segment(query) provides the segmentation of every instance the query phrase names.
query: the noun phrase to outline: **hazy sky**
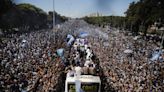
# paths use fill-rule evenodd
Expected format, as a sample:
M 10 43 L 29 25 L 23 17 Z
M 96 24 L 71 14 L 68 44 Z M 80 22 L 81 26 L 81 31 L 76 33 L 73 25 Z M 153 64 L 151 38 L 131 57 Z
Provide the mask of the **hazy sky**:
M 124 16 L 124 12 L 128 9 L 129 4 L 134 1 L 139 1 L 137 0 L 55 0 L 55 12 L 56 10 L 59 14 L 70 17 L 81 17 L 94 13 L 98 12 L 104 15 L 111 15 Z M 34 5 L 42 9 L 47 12 L 50 11 L 52 11 L 53 7 L 53 0 L 16 0 L 16 2 L 17 4 L 22 3 L 29 3 Z

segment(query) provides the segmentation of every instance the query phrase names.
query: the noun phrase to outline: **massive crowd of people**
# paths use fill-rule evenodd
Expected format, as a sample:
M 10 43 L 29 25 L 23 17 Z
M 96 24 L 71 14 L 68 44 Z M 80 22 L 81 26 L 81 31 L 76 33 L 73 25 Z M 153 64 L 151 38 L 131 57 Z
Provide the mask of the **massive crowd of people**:
M 0 90 L 3 91 L 29 91 L 46 92 L 50 91 L 57 92 L 62 91 L 62 85 L 65 81 L 61 78 L 64 71 L 64 66 L 61 58 L 56 55 L 56 50 L 60 48 L 66 48 L 66 43 L 65 38 L 68 33 L 73 35 L 77 34 L 75 30 L 82 29 L 78 31 L 88 31 L 91 36 L 87 37 L 89 43 L 91 44 L 90 47 L 99 59 L 101 68 L 103 69 L 104 76 L 106 80 L 102 82 L 104 91 L 107 92 L 113 89 L 113 91 L 126 92 L 137 91 L 135 92 L 148 91 L 162 92 L 164 87 L 164 64 L 163 60 L 164 56 L 162 53 L 156 60 L 151 60 L 154 51 L 160 51 L 161 49 L 159 48 L 160 44 L 151 40 L 147 39 L 143 37 L 134 38 L 130 32 L 124 31 L 118 31 L 115 29 L 109 29 L 103 32 L 106 34 L 99 32 L 99 28 L 93 27 L 84 22 L 80 23 L 79 21 L 73 21 L 63 24 L 58 30 L 60 31 L 46 31 L 44 30 L 35 32 L 20 34 L 13 34 L 8 36 L 8 39 L 4 39 L 2 42 L 2 47 L 0 50 L 0 60 L 1 58 L 0 67 Z M 92 29 L 94 36 L 90 30 Z M 99 33 L 94 33 L 95 30 Z M 96 34 L 103 34 L 100 36 Z M 66 54 L 71 54 L 70 52 Z M 108 36 L 105 35 L 108 34 Z
M 116 31 L 108 30 L 110 31 L 109 36 L 108 46 L 104 46 L 104 40 L 101 40 L 97 41 L 98 39 L 95 42 L 93 39 L 89 40 L 94 43 L 96 43 L 93 47 L 92 48 L 95 52 L 100 60 L 100 65 L 102 66 L 106 80 L 106 84 L 105 82 L 106 87 L 105 92 L 107 92 L 112 89 L 119 92 L 130 92 L 134 91 L 139 92 L 145 91 L 143 92 L 160 92 L 164 91 L 164 71 L 164 64 L 163 59 L 164 57 L 162 53 L 158 58 L 154 59 L 156 60 L 151 60 L 153 52 L 161 50 L 159 47 L 161 43 L 148 39 L 145 38 L 147 37 L 134 37 L 130 32 L 120 31 Z M 128 49 L 129 53 L 125 53 Z M 100 42 L 100 44 L 97 43 L 96 42 Z M 111 87 L 108 86 L 110 85 Z
M 56 40 L 55 37 L 58 38 L 59 35 L 56 35 L 55 32 L 51 31 L 36 31 L 38 32 L 34 32 L 22 34 L 16 34 L 10 35 L 10 38 L 3 41 L 3 47 L 1 50 L 1 60 L 0 83 L 0 89 L 2 92 L 5 91 L 12 91 L 16 92 L 21 91 L 36 91 L 41 92 L 56 91 L 61 86 L 57 86 L 59 81 L 58 80 L 63 69 L 62 68 L 60 63 L 61 59 L 56 56 L 56 49 L 61 47 L 64 46 L 63 40 L 61 39 Z

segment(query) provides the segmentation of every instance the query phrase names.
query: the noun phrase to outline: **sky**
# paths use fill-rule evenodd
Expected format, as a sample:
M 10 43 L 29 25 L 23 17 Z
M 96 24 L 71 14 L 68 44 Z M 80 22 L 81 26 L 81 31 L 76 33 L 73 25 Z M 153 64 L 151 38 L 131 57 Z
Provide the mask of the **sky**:
M 134 1 L 139 1 L 137 0 L 55 0 L 55 11 L 61 15 L 69 17 L 77 18 L 82 17 L 95 13 L 99 12 L 100 14 L 105 15 L 110 15 L 121 16 L 125 16 L 124 12 L 128 9 L 130 3 Z M 53 0 L 15 0 L 16 5 L 17 4 L 24 3 L 29 3 L 38 7 L 42 9 L 46 12 L 54 10 L 53 9 Z

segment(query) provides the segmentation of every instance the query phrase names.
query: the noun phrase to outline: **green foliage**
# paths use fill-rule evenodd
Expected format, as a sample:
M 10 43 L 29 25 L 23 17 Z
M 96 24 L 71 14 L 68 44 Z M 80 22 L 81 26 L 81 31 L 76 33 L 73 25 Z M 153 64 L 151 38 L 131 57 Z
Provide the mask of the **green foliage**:
M 161 24 L 162 23 L 164 22 L 163 18 L 164 20 L 164 1 L 162 0 L 141 0 L 137 2 L 132 2 L 130 5 L 128 10 L 127 10 L 125 14 L 126 14 L 127 20 L 128 18 L 127 23 L 127 24 L 129 28 L 131 24 L 132 26 L 132 30 L 136 32 L 140 31 L 139 29 L 141 28 L 138 28 L 142 25 L 144 28 L 144 32 L 146 35 L 148 26 L 152 25 L 155 22 L 160 20 Z M 140 30 L 143 31 L 143 29 Z
M 125 25 L 124 26 L 126 19 L 125 17 L 117 16 L 100 16 L 98 17 L 85 17 L 84 20 L 91 24 L 95 25 L 99 25 L 99 26 L 103 25 L 107 25 L 107 24 L 112 26 L 115 27 L 124 27 Z
M 48 23 L 50 24 L 52 24 L 52 18 L 51 14 L 52 16 L 51 12 L 50 15 L 45 12 L 41 9 L 33 5 L 29 4 L 27 4 L 23 3 L 23 4 L 16 5 L 12 4 L 11 9 L 10 9 L 1 16 L 0 17 L 0 29 L 2 29 L 4 33 L 5 32 L 10 33 L 15 31 L 12 29 L 20 29 L 18 30 L 23 32 L 26 31 L 30 31 L 39 29 L 48 28 Z M 65 17 L 61 17 L 60 15 L 56 13 L 57 16 L 56 17 L 58 21 L 62 21 L 62 22 L 66 20 L 66 18 Z M 8 4 L 6 4 L 2 7 L 8 6 Z M 8 0 L 8 1 L 12 2 L 9 0 Z M 6 0 L 1 0 L 4 1 Z M 50 20 L 50 23 L 49 22 Z
M 141 31 L 145 33 L 146 35 L 148 27 L 153 24 L 154 24 L 154 22 L 160 21 L 162 25 L 163 23 L 164 25 L 164 0 L 141 0 L 137 2 L 132 2 L 129 6 L 129 7 L 125 13 L 126 15 L 126 17 L 112 16 L 95 17 L 86 17 L 83 19 L 89 23 L 96 25 L 102 25 L 109 24 L 114 27 L 123 27 L 132 31 L 138 33 L 138 31 Z
M 57 24 L 63 22 L 65 22 L 68 18 L 64 16 L 62 16 L 56 12 L 55 13 L 55 18 L 56 20 L 55 21 Z M 53 19 L 53 12 L 51 11 L 49 11 L 48 16 L 48 22 L 52 23 Z
M 3 24 L 0 24 L 0 28 L 7 30 L 10 29 L 10 30 L 14 28 L 18 28 L 24 30 L 28 30 L 35 29 L 44 28 L 46 26 L 47 18 L 47 14 L 42 10 L 32 5 L 28 4 L 19 4 L 21 5 L 16 5 L 9 11 L 5 13 L 2 17 L 1 22 Z
M 29 4 L 24 4 L 26 3 L 17 5 L 17 9 L 18 8 L 22 10 L 32 11 L 39 14 L 47 14 L 41 9 L 36 7 L 36 6 Z
M 0 0 L 0 17 L 5 13 L 12 8 L 14 4 L 10 1 L 12 0 Z

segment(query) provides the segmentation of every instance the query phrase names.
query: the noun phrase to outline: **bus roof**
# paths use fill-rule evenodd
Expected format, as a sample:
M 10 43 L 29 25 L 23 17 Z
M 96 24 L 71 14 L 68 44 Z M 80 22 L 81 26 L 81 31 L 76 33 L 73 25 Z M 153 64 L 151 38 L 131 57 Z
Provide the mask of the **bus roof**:
M 101 81 L 99 76 L 87 75 L 80 75 L 82 76 L 78 77 L 78 81 L 79 80 L 83 83 L 101 83 Z M 75 83 L 76 77 L 67 77 L 66 80 L 66 82 L 71 83 Z

